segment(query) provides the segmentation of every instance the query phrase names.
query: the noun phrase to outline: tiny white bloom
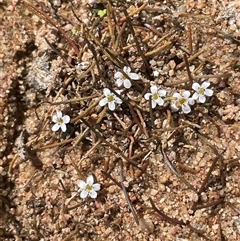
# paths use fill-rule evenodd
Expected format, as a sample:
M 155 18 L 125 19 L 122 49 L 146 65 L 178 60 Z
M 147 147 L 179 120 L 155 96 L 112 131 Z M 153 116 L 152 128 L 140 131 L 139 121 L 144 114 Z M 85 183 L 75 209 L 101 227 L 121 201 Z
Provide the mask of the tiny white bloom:
M 166 96 L 166 90 L 158 90 L 157 86 L 154 85 L 150 87 L 151 93 L 146 93 L 144 96 L 145 99 L 148 100 L 149 100 L 149 99 L 151 95 L 151 100 L 152 108 L 155 108 L 157 104 L 161 106 L 164 104 L 164 100 L 160 97 L 162 97 Z
M 79 186 L 80 197 L 84 199 L 85 198 L 89 195 L 90 197 L 95 199 L 97 196 L 97 191 L 101 190 L 100 189 L 100 184 L 98 183 L 94 183 L 94 179 L 93 175 L 89 175 L 91 176 L 88 176 L 86 182 L 82 181 L 83 180 L 78 180 L 77 182 L 78 188 Z
M 108 104 L 108 108 L 112 111 L 115 110 L 115 103 L 120 104 L 122 103 L 122 100 L 119 98 L 107 88 L 104 88 L 103 92 L 105 96 L 104 98 L 99 101 L 99 105 L 101 106 L 105 106 L 104 105 Z M 116 90 L 116 91 L 120 96 L 120 90 Z
M 114 76 L 116 79 L 116 85 L 119 87 L 123 85 L 126 89 L 128 89 L 132 86 L 131 81 L 127 78 L 120 72 L 116 72 L 114 75 Z M 131 73 L 131 68 L 126 66 L 123 69 L 123 70 L 126 74 L 127 75 L 131 78 L 130 79 L 134 80 L 138 80 L 139 78 L 139 76 L 135 73 Z
M 88 3 L 91 4 L 96 4 L 100 1 L 98 0 L 88 0 Z
M 57 114 L 52 117 L 52 121 L 55 123 L 52 128 L 52 131 L 58 131 L 60 127 L 62 131 L 65 132 L 67 128 L 66 129 L 66 124 L 70 122 L 70 117 L 67 115 L 62 116 L 62 112 L 58 110 L 57 109 Z
M 207 88 L 210 86 L 210 83 L 206 81 L 204 82 L 200 85 L 197 83 L 193 83 L 192 85 L 192 89 L 196 91 L 193 95 L 192 98 L 196 100 L 198 99 L 200 103 L 204 103 L 206 101 L 206 97 L 204 96 L 212 96 L 213 94 L 213 90 Z
M 194 103 L 194 99 L 192 98 L 190 98 L 190 92 L 188 91 L 184 91 L 182 95 L 178 93 L 174 93 L 173 96 L 176 99 L 171 102 L 171 107 L 172 111 L 178 111 L 181 106 L 181 110 L 182 108 L 183 113 L 187 114 L 191 112 L 190 104 L 191 105 L 195 104 Z

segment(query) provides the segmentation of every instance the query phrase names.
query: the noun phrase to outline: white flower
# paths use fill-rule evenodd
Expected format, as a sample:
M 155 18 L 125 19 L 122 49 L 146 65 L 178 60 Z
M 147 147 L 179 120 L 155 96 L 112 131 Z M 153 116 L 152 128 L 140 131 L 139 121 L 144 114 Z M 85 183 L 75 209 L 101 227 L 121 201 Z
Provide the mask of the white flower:
M 88 0 L 88 3 L 91 4 L 96 4 L 100 1 L 98 0 Z
M 88 176 L 86 182 L 82 181 L 83 180 L 79 180 L 78 179 L 77 184 L 80 189 L 78 190 L 82 193 L 80 193 L 80 197 L 84 199 L 85 198 L 89 195 L 92 198 L 96 198 L 97 196 L 97 191 L 101 190 L 100 189 L 100 185 L 99 183 L 95 183 L 94 185 L 94 179 L 93 175 L 89 175 L 91 176 Z
M 166 96 L 166 90 L 158 90 L 157 85 L 156 87 L 155 85 L 150 87 L 151 93 L 146 93 L 144 96 L 145 99 L 148 100 L 149 100 L 149 99 L 151 95 L 151 100 L 152 108 L 155 108 L 157 104 L 161 106 L 164 104 L 164 100 L 160 97 L 162 97 Z
M 196 91 L 193 95 L 192 98 L 196 100 L 198 99 L 200 103 L 204 103 L 206 100 L 205 94 L 207 96 L 212 96 L 213 94 L 213 90 L 207 88 L 210 86 L 210 83 L 206 81 L 202 83 L 201 86 L 197 83 L 193 83 L 192 85 L 192 89 Z
M 181 110 L 182 108 L 183 113 L 187 114 L 191 112 L 190 104 L 191 105 L 195 104 L 194 103 L 194 99 L 190 98 L 190 92 L 188 91 L 184 91 L 182 95 L 178 93 L 174 93 L 173 96 L 176 99 L 171 102 L 171 107 L 172 111 L 178 111 L 181 106 Z
M 66 130 L 66 124 L 70 122 L 70 117 L 67 115 L 62 116 L 62 112 L 58 110 L 57 109 L 57 114 L 52 117 L 52 121 L 55 123 L 52 128 L 52 131 L 58 131 L 61 126 L 61 129 L 64 133 Z
M 108 102 L 108 107 L 111 111 L 115 110 L 115 103 L 120 104 L 122 103 L 122 100 L 119 98 L 107 88 L 104 88 L 103 92 L 105 96 L 105 98 L 101 99 L 99 103 L 100 106 L 103 106 L 107 104 Z M 120 90 L 116 90 L 117 93 L 120 94 Z
M 126 89 L 129 89 L 131 86 L 132 85 L 130 80 L 124 76 L 121 72 L 116 72 L 114 75 L 114 76 L 116 79 L 116 85 L 119 87 L 123 85 Z M 128 75 L 130 79 L 137 80 L 139 79 L 139 76 L 137 74 L 133 73 L 131 73 L 131 68 L 126 66 L 123 69 L 123 70 L 126 74 L 127 75 Z

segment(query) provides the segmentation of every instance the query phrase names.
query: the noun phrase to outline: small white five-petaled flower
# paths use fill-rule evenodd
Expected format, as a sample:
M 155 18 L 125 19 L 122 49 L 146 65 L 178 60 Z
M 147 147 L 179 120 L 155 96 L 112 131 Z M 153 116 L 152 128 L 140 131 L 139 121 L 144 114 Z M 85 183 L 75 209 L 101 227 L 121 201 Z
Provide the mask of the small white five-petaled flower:
M 150 87 L 150 89 L 151 93 L 146 93 L 144 96 L 145 99 L 148 100 L 149 100 L 149 99 L 151 95 L 151 102 L 152 108 L 155 108 L 157 104 L 161 106 L 164 104 L 164 100 L 160 97 L 165 97 L 166 95 L 166 90 L 158 90 L 157 86 L 154 85 Z
M 84 199 L 85 198 L 89 195 L 92 198 L 96 198 L 97 196 L 97 191 L 101 190 L 100 189 L 100 184 L 98 183 L 94 183 L 94 179 L 93 175 L 89 175 L 91 176 L 88 176 L 86 182 L 82 181 L 83 180 L 79 180 L 78 179 L 77 184 L 80 189 L 78 190 L 82 193 L 80 193 L 80 197 Z
M 210 83 L 206 81 L 204 82 L 200 85 L 197 83 L 193 83 L 192 85 L 192 89 L 196 91 L 193 95 L 192 98 L 196 100 L 198 99 L 200 103 L 204 103 L 206 101 L 206 97 L 204 96 L 209 96 L 209 97 L 213 95 L 213 90 L 207 88 L 210 86 Z
M 119 87 L 123 85 L 126 89 L 129 89 L 132 85 L 131 81 L 127 78 L 120 72 L 116 72 L 114 75 L 114 76 L 116 79 L 116 85 Z M 138 80 L 139 78 L 139 76 L 135 73 L 131 73 L 131 68 L 126 66 L 123 68 L 123 72 L 125 72 L 127 76 L 129 76 L 130 79 L 134 80 Z
M 107 104 L 108 104 L 108 108 L 112 111 L 115 110 L 115 103 L 120 104 L 122 103 L 122 100 L 119 98 L 107 88 L 104 88 L 103 92 L 105 96 L 104 98 L 99 101 L 99 105 L 102 106 L 106 105 Z M 120 96 L 120 90 L 116 90 L 116 94 L 117 92 Z
M 57 114 L 52 117 L 52 121 L 55 123 L 52 128 L 52 131 L 58 131 L 60 127 L 62 131 L 65 132 L 67 128 L 66 129 L 66 124 L 70 122 L 70 117 L 67 115 L 65 115 L 63 116 L 61 111 L 57 110 Z
M 194 103 L 194 99 L 192 98 L 190 98 L 190 92 L 188 91 L 184 91 L 182 95 L 178 93 L 174 93 L 173 96 L 176 99 L 171 102 L 171 107 L 172 111 L 178 111 L 181 106 L 181 110 L 182 108 L 183 113 L 187 114 L 191 112 L 190 104 L 191 105 L 195 104 Z

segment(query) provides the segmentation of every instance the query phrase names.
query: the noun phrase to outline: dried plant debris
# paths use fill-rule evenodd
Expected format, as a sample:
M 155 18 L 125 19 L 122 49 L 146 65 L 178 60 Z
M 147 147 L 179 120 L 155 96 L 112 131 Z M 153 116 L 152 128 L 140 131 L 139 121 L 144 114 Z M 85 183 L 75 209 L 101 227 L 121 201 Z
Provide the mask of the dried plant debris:
M 135 240 L 190 240 L 237 240 L 240 235 L 240 190 L 239 171 L 240 165 L 239 86 L 239 1 L 147 1 L 69 1 L 23 0 L 1 3 L 0 15 L 3 22 L 1 26 L 0 85 L 0 240 Z
M 56 78 L 59 71 L 59 66 L 53 65 L 54 61 L 50 64 L 49 59 L 48 53 L 44 53 L 41 57 L 37 57 L 34 62 L 33 61 L 28 74 L 25 79 L 32 85 L 33 85 L 36 90 L 46 89 L 51 85 L 53 84 Z
M 23 160 L 27 159 L 26 158 L 25 144 L 24 137 L 24 132 L 23 130 L 17 138 L 16 137 L 15 144 L 16 148 L 17 146 L 17 150 L 19 157 Z

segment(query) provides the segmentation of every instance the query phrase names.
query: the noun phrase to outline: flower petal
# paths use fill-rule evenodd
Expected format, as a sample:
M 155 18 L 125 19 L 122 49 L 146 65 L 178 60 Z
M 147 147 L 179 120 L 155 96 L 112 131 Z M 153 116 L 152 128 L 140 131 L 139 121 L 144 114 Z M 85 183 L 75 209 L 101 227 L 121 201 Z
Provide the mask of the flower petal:
M 55 115 L 52 117 L 52 121 L 55 123 L 57 123 L 58 118 L 57 115 Z
M 57 116 L 59 119 L 62 118 L 62 112 L 59 110 L 57 110 Z
M 112 111 L 116 110 L 115 109 L 115 102 L 113 100 L 112 102 L 108 102 L 108 108 Z
M 152 93 L 146 93 L 144 96 L 145 99 L 148 100 L 149 100 L 150 96 L 152 96 Z
M 166 96 L 167 91 L 165 90 L 159 90 L 158 92 L 159 96 L 163 97 Z
M 157 93 L 158 89 L 157 86 L 154 85 L 150 87 L 150 90 L 152 94 Z
M 99 191 L 101 189 L 101 185 L 98 183 L 96 183 L 92 185 L 94 190 L 97 191 Z
M 152 108 L 153 110 L 156 106 L 157 104 L 158 103 L 154 100 L 151 101 Z
M 191 93 L 189 92 L 191 91 L 186 91 L 188 90 L 184 91 L 182 96 L 187 99 L 188 99 Z
M 213 94 L 213 90 L 209 89 L 205 89 L 205 93 L 203 93 L 207 96 L 212 96 Z
M 60 126 L 57 122 L 56 124 L 53 125 L 52 130 L 53 132 L 54 130 L 54 132 L 59 130 Z
M 104 95 L 107 96 L 110 94 L 111 94 L 111 92 L 108 88 L 104 88 L 103 91 Z
M 194 105 L 195 101 L 193 98 L 189 98 L 188 100 L 188 104 L 193 105 Z
M 121 90 L 115 90 L 116 93 L 120 95 L 121 95 Z
M 183 113 L 187 114 L 191 112 L 191 109 L 189 105 L 182 105 L 182 109 Z
M 115 102 L 118 104 L 122 104 L 122 100 L 120 98 L 116 97 L 115 98 Z
M 130 80 L 129 79 L 125 79 L 123 82 L 124 87 L 127 89 L 129 89 L 132 85 Z
M 201 103 L 205 103 L 206 99 L 207 98 L 203 95 L 199 95 L 199 102 Z
M 205 89 L 209 87 L 210 86 L 210 82 L 205 81 L 205 82 L 202 83 L 201 87 Z
M 164 100 L 161 98 L 157 98 L 159 99 L 155 100 L 156 103 L 161 106 L 164 104 Z
M 114 78 L 119 79 L 119 78 L 122 79 L 123 75 L 122 73 L 118 71 L 118 73 L 117 71 L 114 75 Z
M 179 110 L 179 107 L 176 106 L 176 104 L 171 103 L 170 107 L 173 112 L 175 112 Z
M 108 102 L 107 98 L 104 98 L 99 101 L 99 105 L 102 106 L 106 105 Z
M 173 96 L 174 97 L 178 99 L 178 100 L 182 98 L 182 96 L 178 93 L 174 93 Z
M 64 115 L 62 118 L 64 124 L 65 123 L 66 124 L 70 122 L 70 117 L 68 115 Z
M 138 74 L 134 73 L 130 73 L 128 74 L 131 79 L 135 80 L 139 80 L 139 78 Z
M 131 68 L 127 66 L 124 66 L 123 70 L 127 75 L 131 72 Z
M 83 200 L 84 199 L 88 196 L 88 193 L 85 189 L 81 191 L 80 196 Z
M 94 190 L 93 190 L 89 192 L 90 197 L 95 199 L 97 196 L 97 192 Z
M 116 84 L 118 87 L 122 86 L 123 82 L 123 80 L 119 78 L 119 79 L 116 80 Z
M 78 187 L 81 189 L 85 189 L 87 184 L 82 180 L 78 180 L 77 183 Z
M 61 127 L 62 132 L 66 132 L 66 128 L 67 129 L 65 124 L 63 123 L 62 122 Z
M 195 83 L 192 84 L 192 89 L 198 92 L 198 90 L 200 87 L 200 85 L 199 84 L 195 82 Z
M 199 94 L 196 92 L 195 92 L 192 97 L 192 99 L 198 100 L 197 99 L 199 98 Z
M 89 185 L 93 185 L 94 181 L 93 175 L 91 175 L 87 177 L 86 183 Z

